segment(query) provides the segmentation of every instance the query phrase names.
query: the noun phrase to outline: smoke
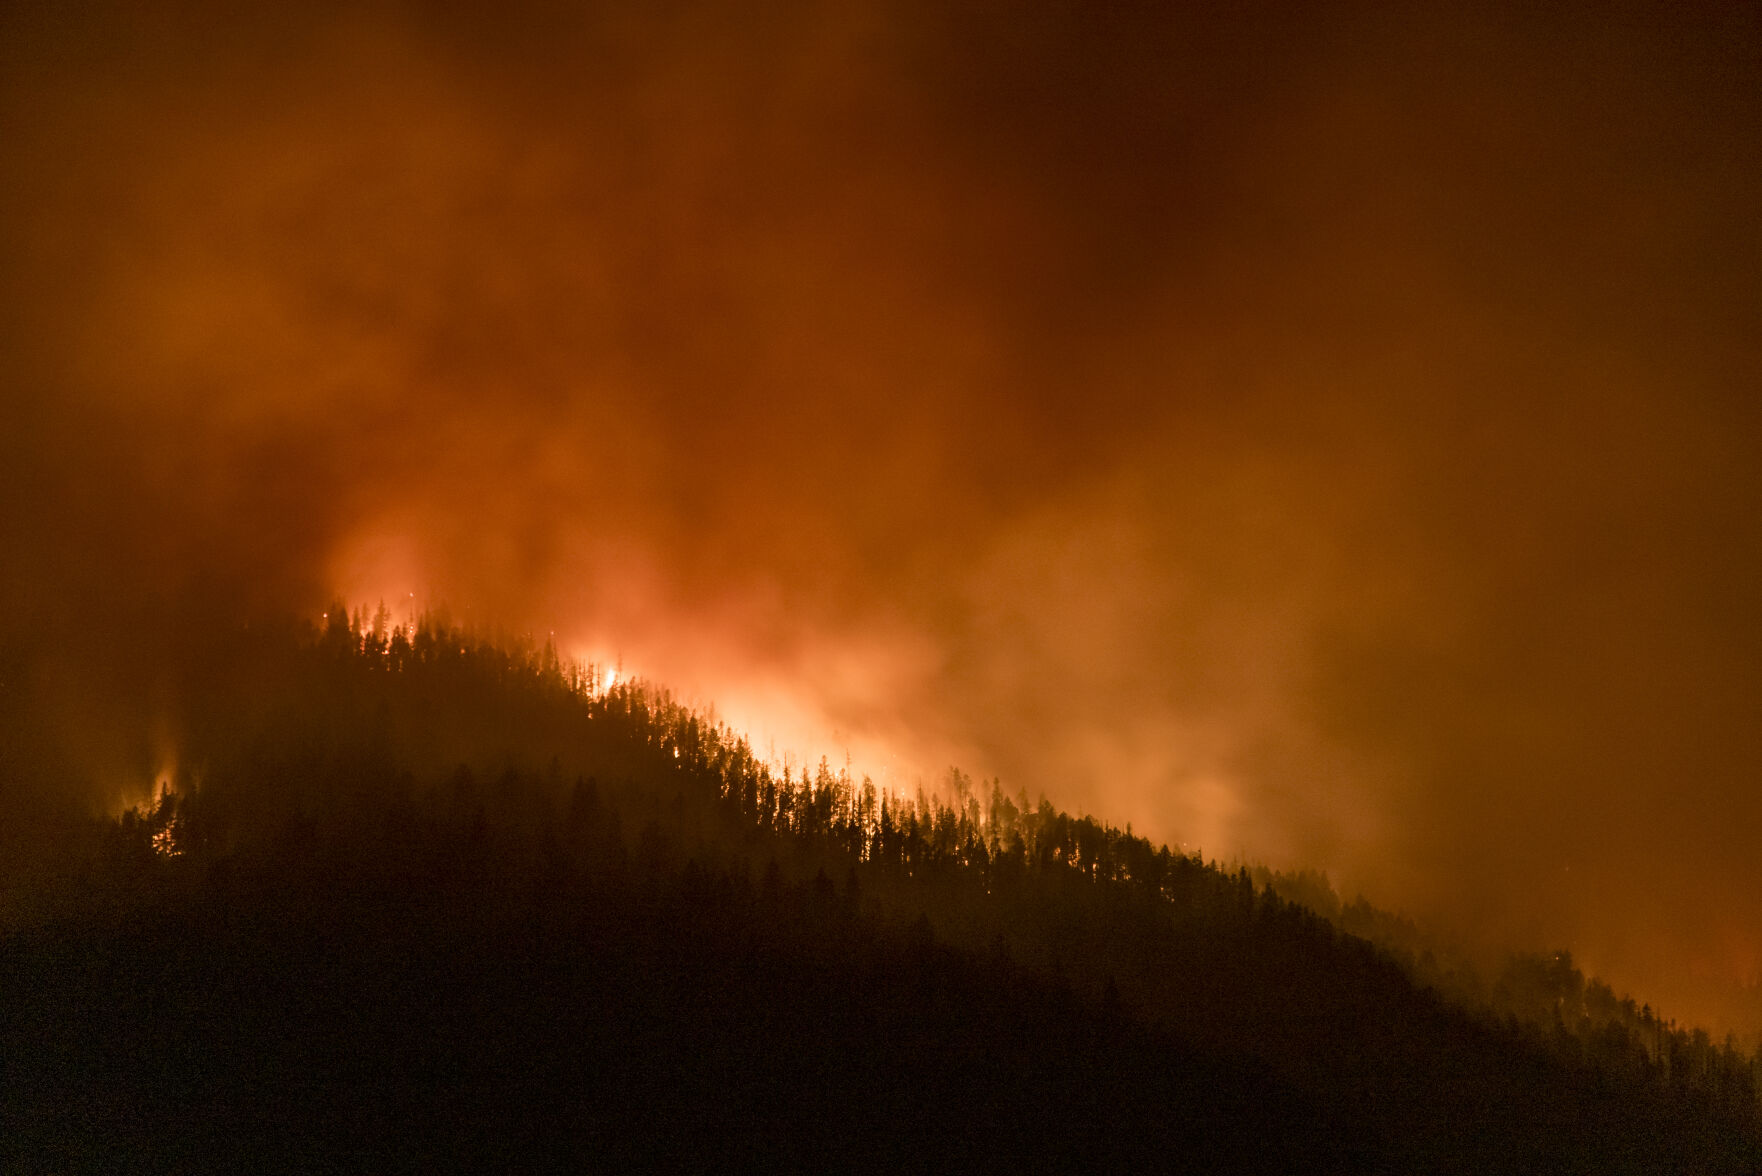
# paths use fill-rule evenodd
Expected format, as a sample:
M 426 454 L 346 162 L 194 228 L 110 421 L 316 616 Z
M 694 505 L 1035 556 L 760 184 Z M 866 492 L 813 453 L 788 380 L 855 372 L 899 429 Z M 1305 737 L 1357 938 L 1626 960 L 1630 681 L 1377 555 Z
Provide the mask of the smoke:
M 11 804 L 100 803 L 124 763 L 151 774 L 156 721 L 191 672 L 188 636 L 341 596 L 555 636 L 565 650 L 654 676 L 752 730 L 759 745 L 833 756 L 906 788 L 953 765 L 1213 854 L 1327 868 L 1341 885 L 1489 938 L 1562 945 L 1621 982 L 1686 993 L 1666 958 L 1723 979 L 1756 979 L 1757 703 L 1762 700 L 1754 333 L 1762 262 L 1754 15 L 1656 10 L 1458 15 L 788 5 L 754 17 L 695 6 L 418 6 L 276 15 L 199 4 L 168 13 L 23 4 L 3 16 L 1 258 L 0 538 Z

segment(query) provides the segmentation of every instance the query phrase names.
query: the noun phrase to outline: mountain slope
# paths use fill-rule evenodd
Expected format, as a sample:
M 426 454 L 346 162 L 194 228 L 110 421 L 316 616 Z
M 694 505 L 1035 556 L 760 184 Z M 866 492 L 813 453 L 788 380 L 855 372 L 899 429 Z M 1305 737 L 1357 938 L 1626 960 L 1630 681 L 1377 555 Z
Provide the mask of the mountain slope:
M 1747 1062 L 1687 1072 L 1628 1039 L 1598 1049 L 1449 1004 L 1376 949 L 1251 880 L 1052 808 L 978 794 L 957 773 L 946 802 L 894 797 L 830 771 L 774 775 L 737 739 L 643 686 L 604 689 L 548 652 L 482 643 L 432 621 L 411 634 L 365 632 L 343 621 L 306 637 L 293 630 L 234 635 L 178 692 L 181 784 L 149 811 L 92 826 L 79 869 L 11 883 L 35 913 L 0 941 L 0 1119 L 8 1167 L 99 1170 L 120 1153 L 153 1168 L 464 1168 L 557 1160 L 568 1166 L 779 1164 L 861 1170 L 908 1166 L 1087 1169 L 1121 1162 L 1192 1171 L 1754 1171 L 1758 1161 L 1756 1088 Z

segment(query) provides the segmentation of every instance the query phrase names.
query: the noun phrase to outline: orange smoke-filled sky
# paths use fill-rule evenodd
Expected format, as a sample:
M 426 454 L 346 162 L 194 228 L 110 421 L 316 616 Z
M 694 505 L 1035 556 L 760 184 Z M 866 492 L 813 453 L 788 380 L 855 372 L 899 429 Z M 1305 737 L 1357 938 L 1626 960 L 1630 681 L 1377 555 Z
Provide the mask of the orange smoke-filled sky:
M 655 676 L 815 758 L 847 750 L 903 784 L 954 765 L 1214 855 L 1326 868 L 1339 885 L 1477 937 L 1572 948 L 1583 963 L 1690 1014 L 1713 1009 L 1702 982 L 1756 983 L 1762 960 L 1762 72 L 1762 20 L 1739 5 L 818 5 L 226 5 L 72 5 L 23 0 L 0 13 L 0 502 L 6 671 L 92 716 L 90 666 L 164 651 L 140 635 L 329 598 L 434 602 Z

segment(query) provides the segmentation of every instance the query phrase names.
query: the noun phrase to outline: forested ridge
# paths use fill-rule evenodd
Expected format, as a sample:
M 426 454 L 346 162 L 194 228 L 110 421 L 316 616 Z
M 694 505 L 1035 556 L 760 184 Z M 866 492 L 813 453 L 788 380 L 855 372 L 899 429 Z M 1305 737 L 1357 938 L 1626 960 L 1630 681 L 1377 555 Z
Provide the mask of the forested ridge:
M 775 772 L 730 730 L 645 683 L 613 683 L 532 643 L 478 638 L 432 616 L 406 629 L 336 607 L 317 630 L 273 626 L 218 635 L 175 694 L 176 768 L 152 803 L 62 832 L 53 854 L 17 855 L 4 874 L 7 925 L 0 946 L 0 1161 L 15 1170 L 177 1169 L 406 1170 L 533 1163 L 571 1168 L 748 1166 L 1087 1169 L 1126 1163 L 1170 1171 L 1756 1171 L 1762 1160 L 1757 1058 L 1670 1023 L 1581 974 L 1566 956 L 1520 957 L 1490 981 L 1401 947 L 1401 922 L 1360 902 L 1342 905 L 1317 877 L 1226 867 L 952 771 L 934 794 L 884 791 L 827 763 Z

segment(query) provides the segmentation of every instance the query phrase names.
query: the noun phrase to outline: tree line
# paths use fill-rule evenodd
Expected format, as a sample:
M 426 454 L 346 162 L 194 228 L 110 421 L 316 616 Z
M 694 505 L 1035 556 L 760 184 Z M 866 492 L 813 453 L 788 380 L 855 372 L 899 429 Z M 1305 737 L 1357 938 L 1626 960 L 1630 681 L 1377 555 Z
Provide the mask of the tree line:
M 203 903 L 242 878 L 364 876 L 450 910 L 542 892 L 714 907 L 723 926 L 874 927 L 1003 966 L 1012 983 L 1053 983 L 1086 1005 L 1186 1043 L 1181 1047 L 1255 1066 L 1304 1106 L 1304 1121 L 1359 1129 L 1417 1165 L 1443 1154 L 1510 1166 L 1563 1147 L 1603 1157 L 1605 1170 L 1674 1170 L 1663 1158 L 1676 1148 L 1687 1170 L 1743 1170 L 1762 1134 L 1761 1058 L 1667 1021 L 1583 976 L 1567 956 L 1519 957 L 1491 984 L 1401 947 L 1398 921 L 1361 901 L 1341 905 L 1322 880 L 1222 865 L 951 769 L 935 791 L 885 789 L 828 763 L 774 770 L 735 732 L 644 681 L 614 681 L 543 644 L 472 633 L 431 613 L 406 626 L 334 606 L 318 627 L 240 639 L 240 656 L 224 680 L 184 698 L 180 777 L 150 804 L 106 824 L 78 901 L 177 897 Z

